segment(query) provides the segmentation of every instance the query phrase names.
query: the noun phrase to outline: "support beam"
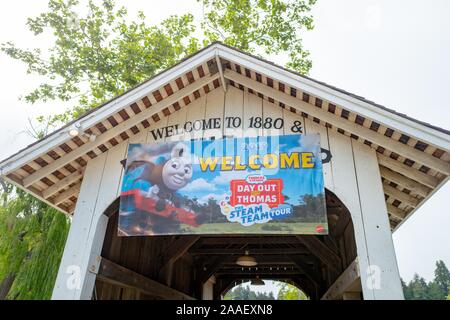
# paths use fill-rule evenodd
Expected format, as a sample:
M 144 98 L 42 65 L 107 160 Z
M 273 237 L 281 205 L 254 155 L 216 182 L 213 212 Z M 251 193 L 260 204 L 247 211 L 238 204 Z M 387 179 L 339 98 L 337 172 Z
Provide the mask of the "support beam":
M 431 189 L 405 176 L 380 165 L 380 172 L 382 177 L 401 186 L 414 192 L 423 197 L 427 197 L 431 190 Z
M 283 276 L 287 278 L 291 277 L 292 276 L 296 276 L 305 274 L 306 273 L 301 270 L 288 270 L 284 271 L 284 270 L 277 271 L 271 270 L 273 271 L 267 270 L 263 271 L 263 270 L 246 271 L 238 270 L 227 270 L 219 269 L 221 270 L 217 270 L 215 274 L 218 276 L 235 275 L 239 275 L 239 278 L 243 279 L 248 278 L 253 278 L 257 276 L 263 277 L 270 278 L 270 276 Z
M 240 254 L 244 254 L 246 250 L 250 250 L 249 251 L 252 256 L 257 255 L 274 255 L 297 254 L 308 254 L 311 252 L 302 246 L 298 248 L 268 248 L 242 249 L 238 248 L 234 249 L 221 248 L 207 249 L 202 248 L 193 250 L 190 250 L 190 253 L 196 255 L 219 255 Z
M 310 251 L 314 255 L 326 265 L 334 270 L 339 272 L 342 268 L 342 263 L 340 257 L 333 251 L 326 246 L 323 242 L 319 240 L 316 236 L 309 235 L 307 236 L 296 236 Z
M 81 187 L 81 183 L 74 186 L 60 194 L 56 196 L 56 197 L 53 202 L 54 202 L 55 205 L 59 205 L 60 204 L 69 198 L 79 193 Z
M 178 91 L 147 109 L 135 115 L 128 120 L 124 121 L 97 137 L 95 141 L 86 143 L 64 156 L 58 159 L 23 179 L 23 185 L 27 187 L 58 169 L 90 151 L 94 148 L 99 146 L 114 137 L 129 129 L 139 123 L 149 118 L 154 114 L 161 112 L 165 108 L 180 100 L 193 92 L 218 78 L 219 74 L 209 75 L 199 79 L 191 84 Z
M 316 285 L 319 286 L 323 283 L 321 275 L 319 274 L 315 271 L 300 258 L 293 256 L 289 256 L 289 257 L 296 265 L 303 274 Z
M 169 287 L 171 283 L 172 273 L 172 268 L 174 263 L 189 250 L 189 248 L 201 237 L 197 236 L 180 236 L 179 238 L 169 245 L 170 246 L 166 249 L 162 258 L 162 266 L 160 272 L 159 279 L 165 282 Z
M 102 257 L 97 275 L 97 279 L 111 284 L 133 289 L 148 295 L 162 299 L 175 300 L 194 300 L 194 298 L 186 294 L 169 287 L 139 274 Z
M 387 203 L 387 209 L 388 213 L 389 213 L 394 216 L 400 219 L 401 220 L 405 218 L 407 214 L 408 213 L 396 207 L 391 204 Z
M 424 152 L 419 151 L 411 147 L 400 142 L 373 131 L 367 128 L 345 120 L 325 110 L 312 105 L 294 97 L 288 95 L 261 83 L 255 81 L 234 71 L 227 69 L 225 72 L 225 77 L 237 83 L 245 86 L 270 97 L 276 100 L 308 114 L 341 129 L 354 134 L 375 144 L 394 151 L 400 155 L 423 164 L 446 175 L 450 175 L 450 163 L 444 161 Z
M 226 91 L 227 93 L 227 84 L 225 78 L 224 79 L 223 69 L 220 58 L 217 54 L 215 58 L 218 67 L 219 75 L 220 73 L 220 78 L 222 83 L 222 87 L 225 93 Z
M 386 182 L 384 182 L 383 185 L 384 191 L 387 195 L 396 199 L 404 203 L 413 207 L 416 207 L 419 203 L 419 199 L 418 199 L 407 194 L 391 186 Z
M 42 191 L 42 196 L 46 199 L 65 187 L 77 181 L 83 177 L 84 169 L 84 168 L 76 171 L 69 175 L 64 178 L 46 189 Z
M 326 293 L 322 296 L 321 300 L 334 300 L 342 298 L 343 294 L 347 291 L 358 290 L 360 291 L 359 287 L 357 282 L 360 281 L 360 273 L 358 263 L 356 258 L 347 268 L 328 289 Z
M 377 156 L 379 164 L 383 166 L 401 174 L 411 179 L 420 183 L 433 189 L 439 185 L 439 181 L 435 176 L 431 176 L 404 164 L 391 158 L 377 152 Z
M 228 256 L 224 257 L 222 256 L 218 256 L 212 259 L 212 260 L 206 268 L 200 273 L 198 278 L 196 281 L 201 285 L 207 281 L 211 276 L 213 276 L 216 271 L 220 266 L 220 265 L 226 261 L 232 259 Z
M 197 244 L 202 245 L 219 245 L 242 244 L 259 244 L 257 245 L 264 244 L 299 244 L 299 241 L 293 236 L 284 236 L 280 237 L 266 236 L 249 236 L 251 237 L 231 235 L 233 236 L 208 237 L 202 237 Z

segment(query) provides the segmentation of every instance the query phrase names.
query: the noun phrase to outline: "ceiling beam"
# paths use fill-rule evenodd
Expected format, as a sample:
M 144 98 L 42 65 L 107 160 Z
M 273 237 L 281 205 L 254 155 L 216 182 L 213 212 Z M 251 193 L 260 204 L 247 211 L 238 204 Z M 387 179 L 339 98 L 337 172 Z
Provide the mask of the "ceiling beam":
M 385 181 L 383 184 L 384 193 L 388 195 L 390 197 L 392 197 L 404 203 L 413 207 L 415 207 L 419 204 L 420 200 L 401 191 L 391 186 Z
M 234 248 L 236 249 L 230 248 L 212 248 L 214 249 L 209 248 L 205 249 L 206 248 L 193 249 L 188 252 L 195 255 L 220 255 L 239 254 L 243 255 L 247 249 L 250 255 L 254 256 L 255 255 L 273 255 L 296 254 L 307 254 L 311 253 L 303 246 L 297 248 L 254 248 L 256 249 L 248 248 Z
M 408 213 L 396 207 L 391 204 L 387 203 L 387 209 L 388 213 L 389 213 L 394 216 L 400 219 L 401 220 L 405 218 L 407 214 Z
M 320 239 L 315 236 L 311 235 L 305 236 L 296 236 L 310 251 L 310 252 L 326 265 L 336 271 L 340 271 L 342 269 L 342 265 L 341 258 L 324 243 Z
M 431 192 L 431 189 L 403 175 L 382 166 L 380 166 L 380 172 L 382 177 L 403 187 L 412 191 L 420 196 L 425 197 Z
M 323 280 L 319 273 L 314 270 L 308 265 L 300 258 L 294 256 L 290 256 L 290 258 L 304 275 L 315 284 L 319 286 L 323 283 Z
M 243 244 L 297 244 L 300 242 L 293 236 L 281 236 L 277 237 L 269 236 L 259 236 L 261 237 L 253 236 L 245 237 L 239 236 L 233 235 L 235 236 L 219 237 L 206 237 L 208 238 L 203 237 L 199 240 L 198 245 L 220 245 Z
M 102 257 L 97 275 L 97 278 L 102 281 L 105 282 L 122 287 L 130 288 L 151 296 L 171 300 L 194 300 L 194 298 L 190 296 L 144 276 L 117 264 Z
M 160 268 L 159 277 L 160 281 L 164 281 L 167 285 L 171 285 L 172 276 L 173 264 L 186 253 L 189 249 L 200 237 L 198 236 L 181 236 L 170 244 L 168 248 L 164 252 L 162 259 L 162 267 Z
M 76 185 L 58 195 L 57 195 L 53 201 L 55 205 L 59 205 L 60 204 L 69 198 L 79 193 L 81 187 L 81 183 L 80 183 Z
M 72 183 L 77 181 L 83 177 L 84 169 L 80 169 L 72 173 L 56 183 L 46 189 L 42 191 L 42 196 L 47 199 L 48 198 L 62 189 L 68 185 L 72 184 Z
M 297 98 L 293 97 L 259 82 L 253 80 L 234 71 L 227 69 L 225 72 L 225 77 L 237 83 L 245 86 L 270 97 L 276 100 L 308 114 L 341 129 L 354 134 L 375 144 L 394 151 L 398 154 L 423 164 L 446 175 L 450 175 L 450 163 L 444 161 L 424 152 L 417 150 L 412 147 L 373 131 L 367 128 L 339 117 L 323 109 L 316 107 Z
M 424 173 L 414 168 L 408 166 L 387 156 L 377 152 L 377 156 L 379 164 L 394 171 L 433 189 L 439 185 L 439 180 L 435 177 Z
M 95 148 L 108 141 L 112 138 L 129 129 L 139 123 L 150 118 L 154 114 L 161 112 L 165 108 L 180 100 L 184 97 L 189 95 L 195 91 L 218 78 L 219 74 L 218 73 L 214 75 L 209 75 L 199 79 L 191 84 L 178 91 L 132 117 L 128 120 L 122 122 L 115 127 L 108 130 L 104 133 L 98 136 L 95 141 L 86 143 L 44 167 L 36 171 L 23 179 L 23 185 L 27 187 L 58 169 L 90 151 Z
M 360 277 L 360 273 L 358 263 L 356 259 L 347 267 L 337 279 L 328 289 L 326 293 L 322 296 L 321 300 L 336 300 L 341 298 L 344 293 L 350 289 L 353 290 L 359 290 L 357 283 Z
M 215 58 L 217 64 L 219 73 L 220 75 L 220 80 L 221 78 L 222 85 L 224 92 L 227 92 L 227 85 L 226 81 L 224 77 L 222 64 L 219 56 L 217 54 Z

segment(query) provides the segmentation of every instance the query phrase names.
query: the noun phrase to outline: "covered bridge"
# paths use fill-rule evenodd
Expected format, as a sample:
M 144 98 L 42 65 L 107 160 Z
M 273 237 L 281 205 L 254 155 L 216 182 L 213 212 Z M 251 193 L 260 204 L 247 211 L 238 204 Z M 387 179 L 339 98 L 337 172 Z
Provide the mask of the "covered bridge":
M 100 106 L 1 162 L 1 174 L 3 178 L 62 212 L 74 216 L 53 293 L 53 299 L 217 299 L 235 284 L 257 278 L 285 281 L 297 286 L 313 299 L 403 299 L 402 288 L 391 234 L 447 181 L 450 174 L 450 136 L 448 131 L 414 119 L 350 93 L 291 71 L 220 43 L 214 43 L 149 80 Z M 203 235 L 136 237 L 119 237 L 117 230 L 120 187 L 124 171 L 121 161 L 125 159 L 129 143 L 146 143 L 190 138 L 199 139 L 279 135 L 292 133 L 319 133 L 323 148 L 329 151 L 331 159 L 323 165 L 326 193 L 326 205 L 329 228 L 329 235 Z M 231 117 L 240 117 L 244 121 L 234 128 L 205 126 L 193 134 L 179 129 L 184 124 L 214 118 L 222 123 Z M 256 128 L 248 123 L 253 116 L 263 119 L 283 119 L 284 127 Z M 258 262 L 257 266 L 243 267 L 236 264 L 236 259 L 247 251 Z

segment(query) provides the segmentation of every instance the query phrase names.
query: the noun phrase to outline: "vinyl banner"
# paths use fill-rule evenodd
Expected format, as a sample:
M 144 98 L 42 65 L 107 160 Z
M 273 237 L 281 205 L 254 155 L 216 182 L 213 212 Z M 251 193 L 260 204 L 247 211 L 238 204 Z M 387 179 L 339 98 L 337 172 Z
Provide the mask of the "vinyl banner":
M 223 234 L 327 234 L 328 230 L 326 211 L 320 142 L 319 135 L 298 135 L 293 135 L 246 138 L 231 138 L 215 140 L 180 141 L 149 144 L 130 144 L 120 197 L 119 235 L 126 236 L 192 234 L 214 235 Z

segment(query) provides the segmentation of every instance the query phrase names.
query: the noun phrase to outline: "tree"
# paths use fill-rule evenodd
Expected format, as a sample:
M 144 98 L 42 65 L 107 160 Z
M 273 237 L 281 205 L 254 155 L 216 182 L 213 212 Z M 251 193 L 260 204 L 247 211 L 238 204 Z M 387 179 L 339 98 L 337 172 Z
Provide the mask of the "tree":
M 256 292 L 252 290 L 248 284 L 246 285 L 241 284 L 237 286 L 231 290 L 228 291 L 224 297 L 224 300 L 275 300 L 275 298 L 272 292 L 267 293 L 261 292 Z
M 435 278 L 434 283 L 435 281 L 436 285 L 441 293 L 441 299 L 445 299 L 449 294 L 450 278 L 450 273 L 444 262 L 442 260 L 438 260 L 436 263 L 436 268 L 434 274 L 435 274 Z
M 219 40 L 248 52 L 255 52 L 258 47 L 268 54 L 287 53 L 290 58 L 287 66 L 306 74 L 311 67 L 311 61 L 307 59 L 308 53 L 303 47 L 301 42 L 300 31 L 313 29 L 312 17 L 308 14 L 315 0 L 300 1 L 262 0 L 198 0 L 204 5 L 204 14 L 200 29 L 204 35 L 204 39 L 197 39 L 194 35 L 196 28 L 193 15 L 171 16 L 155 26 L 146 24 L 146 18 L 144 12 L 139 12 L 137 21 L 127 21 L 127 9 L 116 7 L 114 0 L 103 0 L 98 4 L 93 0 L 87 2 L 88 14 L 82 17 L 76 13 L 80 5 L 80 0 L 49 0 L 49 11 L 28 20 L 27 24 L 31 32 L 37 36 L 49 31 L 55 36 L 55 44 L 46 54 L 40 49 L 21 49 L 11 42 L 2 44 L 1 50 L 14 59 L 24 62 L 27 66 L 27 72 L 41 76 L 44 80 L 40 86 L 25 96 L 25 100 L 31 104 L 53 100 L 58 100 L 73 104 L 66 112 L 48 117 L 40 117 L 41 128 L 54 128 L 78 117 L 88 110 L 140 83 L 199 49 L 200 43 L 204 45 Z
M 256 52 L 259 47 L 266 55 L 285 53 L 289 55 L 289 61 L 286 66 L 305 74 L 310 70 L 312 63 L 307 58 L 309 54 L 303 47 L 300 35 L 300 31 L 313 29 L 313 18 L 309 13 L 316 0 L 294 0 L 290 1 L 274 0 L 197 0 L 203 3 L 204 17 L 202 24 L 206 38 L 210 41 L 220 40 L 227 44 L 241 49 L 247 52 Z
M 68 218 L 61 213 L 17 189 L 18 194 L 8 201 L 7 205 L 0 207 L 0 299 L 49 299 L 52 291 L 62 253 L 70 224 Z
M 287 283 L 280 282 L 279 286 L 280 288 L 279 292 L 278 293 L 277 300 L 309 300 L 309 299 L 305 294 L 305 293 L 296 287 Z
M 212 41 L 221 40 L 245 51 L 259 53 L 258 48 L 266 54 L 287 54 L 290 60 L 288 66 L 302 73 L 308 73 L 312 63 L 307 59 L 308 53 L 302 46 L 300 31 L 312 29 L 312 17 L 308 14 L 315 0 L 301 1 L 261 0 L 200 0 L 205 8 L 200 27 L 195 25 L 193 15 L 170 16 L 158 25 L 149 25 L 143 12 L 139 12 L 137 21 L 129 21 L 127 10 L 123 7 L 118 8 L 113 0 L 48 0 L 48 11 L 27 20 L 27 27 L 36 37 L 48 32 L 54 36 L 54 45 L 48 50 L 19 48 L 12 41 L 2 44 L 1 51 L 16 60 L 22 61 L 27 67 L 27 73 L 40 76 L 43 82 L 35 89 L 24 96 L 25 101 L 31 104 L 39 102 L 62 101 L 70 107 L 57 114 L 39 116 L 36 128 L 31 130 L 35 138 L 41 138 L 49 132 L 151 77 Z M 4 208 L 0 212 L 0 228 L 9 231 L 0 235 L 0 245 L 2 252 L 0 256 L 0 293 L 11 298 L 49 298 L 68 228 L 68 220 L 53 209 L 6 184 L 2 184 Z M 21 218 L 18 202 L 31 212 Z M 25 234 L 26 242 L 19 240 L 23 230 L 36 230 Z M 88 8 L 88 13 L 82 16 L 78 15 L 80 7 Z M 203 35 L 202 39 L 195 38 L 194 34 L 198 27 Z M 50 253 L 49 259 L 44 258 Z

